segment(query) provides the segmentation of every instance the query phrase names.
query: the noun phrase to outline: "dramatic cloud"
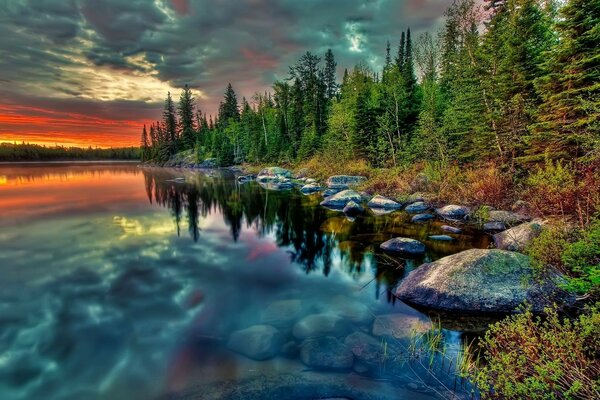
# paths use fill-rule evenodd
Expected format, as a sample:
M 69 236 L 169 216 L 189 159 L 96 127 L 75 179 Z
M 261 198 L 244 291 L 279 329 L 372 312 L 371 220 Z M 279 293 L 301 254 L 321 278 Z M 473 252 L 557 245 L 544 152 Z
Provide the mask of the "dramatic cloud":
M 179 89 L 188 84 L 194 89 L 200 108 L 214 114 L 227 82 L 231 82 L 240 96 L 251 96 L 254 92 L 267 90 L 274 80 L 286 78 L 290 66 L 306 51 L 322 54 L 331 47 L 341 70 L 361 62 L 378 69 L 381 65 L 387 40 L 396 45 L 401 31 L 409 27 L 416 35 L 426 30 L 436 30 L 450 0 L 212 0 L 0 0 L 0 140 L 58 143 L 76 143 L 107 146 L 137 143 L 141 124 L 159 118 L 161 105 L 167 91 L 178 97 Z

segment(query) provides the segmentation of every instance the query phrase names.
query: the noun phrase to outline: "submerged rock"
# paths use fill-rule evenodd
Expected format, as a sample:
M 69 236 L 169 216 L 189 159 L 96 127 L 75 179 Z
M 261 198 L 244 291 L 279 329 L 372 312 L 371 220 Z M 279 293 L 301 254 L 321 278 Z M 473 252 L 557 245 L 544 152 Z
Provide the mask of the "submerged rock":
M 294 184 L 291 182 L 289 182 L 267 181 L 269 182 L 260 182 L 259 185 L 263 188 L 267 190 L 272 190 L 276 191 L 289 190 L 293 188 Z
M 353 354 L 356 361 L 366 367 L 366 371 L 371 371 L 378 370 L 381 365 L 394 353 L 389 346 L 382 341 L 362 332 L 354 332 L 345 338 L 344 343 Z
M 431 214 L 420 213 L 422 214 L 418 214 L 414 215 L 411 219 L 411 222 L 415 223 L 419 223 L 428 221 L 436 218 L 435 217 L 435 216 Z
M 334 187 L 354 185 L 358 184 L 366 180 L 366 178 L 362 176 L 337 175 L 336 175 L 328 178 L 326 184 L 330 187 Z
M 279 328 L 289 327 L 293 322 L 300 318 L 302 314 L 302 304 L 300 300 L 292 299 L 290 300 L 282 300 L 271 303 L 261 314 L 261 322 L 264 324 L 272 325 Z
M 425 202 L 421 201 L 417 201 L 408 205 L 405 209 L 406 212 L 413 213 L 421 213 L 429 209 L 430 207 Z
M 372 332 L 374 336 L 390 336 L 396 338 L 409 338 L 414 333 L 420 333 L 428 331 L 432 326 L 430 321 L 422 319 L 418 317 L 404 314 L 388 314 L 386 315 L 381 315 L 376 317 L 372 328 Z
M 446 206 L 436 209 L 436 213 L 438 213 L 442 218 L 449 219 L 459 220 L 466 219 L 469 213 L 469 208 L 464 206 L 454 205 L 446 205 Z
M 432 235 L 428 237 L 430 240 L 439 241 L 453 241 L 456 239 L 452 237 L 447 235 Z
M 426 249 L 425 245 L 419 241 L 414 239 L 398 237 L 399 238 L 393 238 L 381 244 L 380 248 L 386 251 L 391 252 L 410 254 L 415 255 L 419 255 L 424 253 Z
M 440 228 L 444 231 L 452 233 L 458 234 L 462 233 L 462 229 L 455 227 L 447 225 L 442 225 Z
M 317 184 L 315 183 L 309 183 L 305 185 L 304 185 L 300 190 L 301 193 L 306 194 L 310 194 L 321 191 L 323 188 Z
M 446 311 L 493 313 L 512 312 L 526 300 L 536 311 L 540 311 L 550 303 L 555 286 L 546 281 L 541 283 L 534 280 L 529 257 L 518 253 L 493 249 L 471 249 L 422 265 L 410 273 L 401 283 L 396 293 L 400 299 L 418 305 Z
M 338 193 L 348 188 L 328 188 L 322 192 L 323 197 L 329 197 Z
M 280 180 L 281 178 L 288 179 L 292 177 L 292 173 L 288 170 L 283 168 L 277 167 L 268 167 L 260 171 L 256 179 L 260 182 L 267 182 Z
M 340 192 L 326 198 L 320 204 L 326 207 L 336 209 L 343 209 L 348 203 L 352 201 L 358 204 L 362 202 L 362 196 L 358 192 L 351 190 L 344 190 Z
M 324 314 L 314 314 L 306 316 L 295 324 L 292 332 L 294 337 L 298 339 L 303 339 L 327 335 L 331 335 L 335 336 L 341 333 L 345 326 L 343 319 L 335 314 L 322 313 Z
M 336 338 L 331 336 L 325 336 L 306 340 L 301 344 L 300 355 L 301 361 L 306 365 L 312 368 L 323 369 L 349 369 L 353 366 L 354 356 L 347 346 Z
M 368 207 L 389 210 L 394 210 L 399 209 L 403 206 L 401 204 L 393 200 L 379 195 L 375 195 L 367 204 Z
M 278 352 L 281 346 L 281 338 L 277 329 L 268 325 L 255 325 L 245 329 L 233 332 L 230 336 L 227 346 L 234 351 L 256 360 L 265 360 L 274 357 Z
M 522 224 L 494 235 L 493 239 L 495 246 L 499 249 L 514 251 L 521 251 L 535 238 L 541 234 L 544 223 L 542 220 L 537 219 L 537 220 Z
M 344 213 L 350 216 L 354 216 L 363 213 L 364 211 L 363 207 L 359 204 L 353 201 L 349 201 L 343 209 Z

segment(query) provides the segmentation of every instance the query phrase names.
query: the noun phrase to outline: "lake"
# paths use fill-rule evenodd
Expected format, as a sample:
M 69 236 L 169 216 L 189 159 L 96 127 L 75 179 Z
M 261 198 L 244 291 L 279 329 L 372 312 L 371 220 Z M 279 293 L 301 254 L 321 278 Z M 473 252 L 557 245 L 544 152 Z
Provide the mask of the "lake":
M 367 399 L 420 399 L 471 398 L 471 386 L 455 374 L 462 346 L 486 323 L 482 318 L 441 315 L 420 311 L 396 299 L 392 292 L 402 278 L 421 263 L 473 247 L 488 248 L 489 237 L 467 227 L 452 243 L 430 241 L 427 236 L 442 233 L 440 220 L 416 225 L 404 211 L 377 216 L 369 212 L 352 220 L 320 206 L 321 194 L 305 196 L 296 191 L 269 191 L 254 182 L 241 184 L 230 170 L 197 171 L 143 168 L 123 163 L 0 165 L 0 399 L 146 399 L 150 398 L 305 399 L 328 398 Z M 428 246 L 425 257 L 405 259 L 381 253 L 378 244 L 397 235 L 418 239 Z

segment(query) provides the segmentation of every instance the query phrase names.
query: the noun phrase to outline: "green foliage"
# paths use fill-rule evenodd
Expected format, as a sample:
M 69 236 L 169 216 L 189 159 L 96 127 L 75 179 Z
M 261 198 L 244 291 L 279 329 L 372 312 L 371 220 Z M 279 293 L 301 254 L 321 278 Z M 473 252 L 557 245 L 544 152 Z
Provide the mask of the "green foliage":
M 600 398 L 600 364 L 599 360 L 600 340 L 600 311 L 597 304 L 575 320 L 561 319 L 555 310 L 549 309 L 545 318 L 536 317 L 528 310 L 520 314 L 511 316 L 491 326 L 482 342 L 484 361 L 480 367 L 471 367 L 470 376 L 481 390 L 482 398 L 527 399 L 584 399 Z
M 573 243 L 567 244 L 562 255 L 562 262 L 569 270 L 571 276 L 566 287 L 570 290 L 580 294 L 588 293 L 596 296 L 600 294 L 600 221 L 597 221 L 585 231 L 580 239 Z

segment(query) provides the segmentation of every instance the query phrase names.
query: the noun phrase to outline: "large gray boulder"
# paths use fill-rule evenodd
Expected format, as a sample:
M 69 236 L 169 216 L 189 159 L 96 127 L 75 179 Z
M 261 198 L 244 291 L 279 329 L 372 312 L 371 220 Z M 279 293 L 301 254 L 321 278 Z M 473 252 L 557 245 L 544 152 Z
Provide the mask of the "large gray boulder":
M 535 311 L 540 311 L 547 305 L 555 292 L 555 286 L 549 281 L 539 282 L 534 279 L 534 273 L 529 257 L 518 253 L 494 249 L 471 249 L 422 265 L 408 275 L 399 286 L 396 293 L 401 300 L 422 306 L 445 311 L 485 313 L 501 313 L 512 312 L 526 300 Z
M 331 336 L 325 336 L 306 340 L 301 344 L 300 354 L 300 358 L 303 363 L 311 368 L 322 369 L 349 369 L 353 366 L 354 355 L 346 345 L 336 338 Z
M 288 300 L 282 300 L 276 301 L 268 305 L 261 313 L 261 322 L 264 324 L 272 325 L 279 328 L 289 327 L 298 319 L 302 316 L 303 309 L 301 301 L 296 299 L 290 299 Z
M 260 171 L 257 177 L 257 181 L 262 182 L 278 181 L 284 179 L 288 179 L 292 178 L 292 173 L 288 170 L 283 168 L 277 167 L 268 167 Z
M 425 253 L 426 248 L 424 244 L 419 241 L 414 239 L 398 237 L 399 238 L 393 238 L 381 244 L 380 248 L 385 251 L 397 253 L 402 253 L 414 255 L 419 255 Z
M 526 223 L 518 225 L 512 228 L 496 234 L 493 237 L 494 244 L 499 249 L 514 251 L 521 251 L 535 238 L 541 234 L 544 223 L 542 220 L 536 219 L 536 220 Z
M 327 180 L 327 186 L 330 187 L 349 186 L 358 184 L 366 180 L 366 178 L 362 176 L 337 175 L 336 175 L 334 176 L 330 176 Z
M 343 209 L 348 203 L 352 201 L 358 204 L 362 203 L 362 197 L 357 191 L 347 189 L 335 194 L 324 199 L 320 204 L 323 206 L 334 209 Z
M 490 210 L 486 222 L 496 222 L 503 223 L 508 226 L 514 226 L 529 220 L 531 219 L 522 214 L 509 211 L 499 210 Z
M 274 357 L 278 352 L 281 346 L 281 337 L 277 329 L 268 325 L 255 325 L 245 329 L 233 332 L 230 336 L 227 346 L 234 351 L 256 360 L 265 360 Z
M 393 200 L 379 195 L 375 195 L 367 204 L 367 206 L 373 209 L 374 208 L 389 210 L 394 210 L 399 209 L 403 206 L 401 204 Z
M 454 205 L 446 205 L 446 206 L 436 209 L 436 213 L 443 218 L 447 219 L 458 220 L 467 219 L 469 212 L 469 208 L 464 206 Z
M 435 219 L 435 216 L 431 214 L 421 213 L 422 214 L 417 214 L 413 216 L 412 215 L 411 222 L 416 223 L 420 223 L 429 221 Z

